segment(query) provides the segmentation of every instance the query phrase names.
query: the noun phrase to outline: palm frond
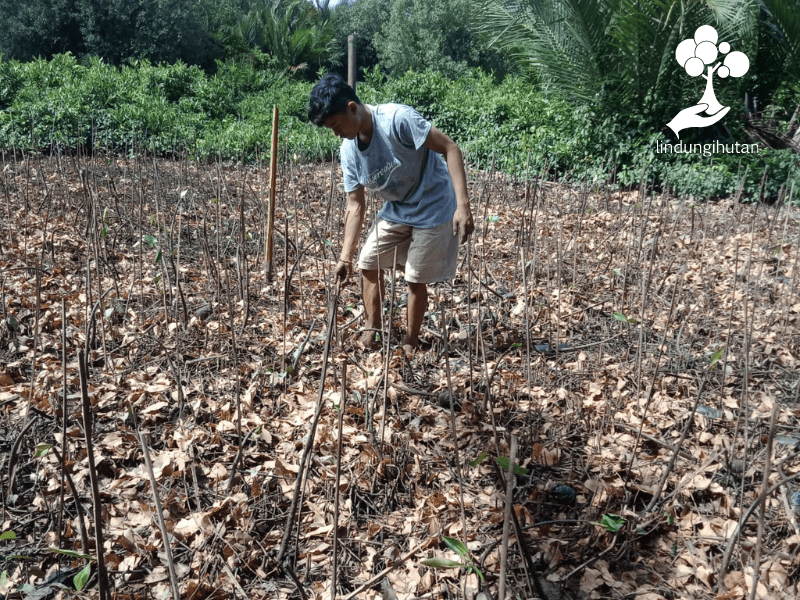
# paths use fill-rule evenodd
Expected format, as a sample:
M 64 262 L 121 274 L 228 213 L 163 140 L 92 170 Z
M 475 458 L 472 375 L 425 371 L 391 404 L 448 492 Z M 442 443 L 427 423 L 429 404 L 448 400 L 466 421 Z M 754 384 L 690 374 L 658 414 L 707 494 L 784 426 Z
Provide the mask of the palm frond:
M 640 104 L 652 101 L 665 88 L 675 89 L 673 76 L 679 68 L 675 61 L 675 49 L 681 40 L 691 37 L 700 25 L 713 24 L 722 39 L 755 48 L 758 32 L 757 6 L 760 1 L 769 9 L 795 59 L 800 55 L 800 0 L 481 0 L 479 30 L 491 36 L 493 43 L 509 53 L 538 77 L 542 84 L 566 96 L 591 100 L 604 85 L 615 92 L 615 100 Z
M 549 0 L 524 0 L 514 3 L 506 3 L 499 0 L 484 0 L 481 4 L 479 30 L 490 37 L 492 44 L 508 52 L 537 76 L 544 85 L 549 86 L 566 95 L 591 100 L 603 76 L 598 60 L 609 15 L 607 9 L 608 1 L 570 0 L 555 1 Z
M 785 45 L 790 63 L 796 73 L 800 72 L 800 0 L 761 0 L 761 4 L 772 17 L 782 36 L 781 42 Z

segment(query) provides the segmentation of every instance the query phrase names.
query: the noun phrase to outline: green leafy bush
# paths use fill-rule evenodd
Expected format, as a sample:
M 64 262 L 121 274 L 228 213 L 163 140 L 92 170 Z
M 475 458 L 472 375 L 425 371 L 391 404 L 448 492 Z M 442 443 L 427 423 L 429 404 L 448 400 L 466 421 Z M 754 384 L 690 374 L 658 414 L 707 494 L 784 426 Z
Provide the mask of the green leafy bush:
M 330 131 L 307 123 L 306 108 L 312 84 L 286 70 L 277 68 L 273 58 L 256 51 L 251 60 L 220 62 L 214 76 L 186 64 L 156 65 L 141 59 L 119 68 L 94 58 L 79 61 L 69 54 L 24 63 L 0 60 L 0 147 L 32 148 L 96 146 L 117 150 L 135 148 L 160 154 L 188 150 L 197 159 L 216 157 L 250 160 L 268 158 L 274 105 L 280 109 L 280 151 L 312 160 L 328 160 L 338 152 L 339 142 Z M 679 195 L 703 199 L 734 195 L 744 179 L 743 199 L 756 199 L 765 170 L 764 197 L 770 201 L 795 186 L 795 200 L 800 196 L 800 165 L 798 155 L 788 150 L 763 149 L 757 154 L 666 154 L 655 151 L 667 138 L 643 117 L 623 111 L 611 115 L 603 108 L 551 97 L 522 78 L 508 77 L 499 84 L 477 68 L 455 81 L 431 69 L 386 81 L 380 69 L 371 69 L 356 91 L 364 102 L 398 102 L 412 105 L 459 144 L 470 162 L 520 176 L 543 175 L 569 181 L 637 187 L 643 178 L 660 189 L 666 184 Z M 788 122 L 790 109 L 800 102 L 800 84 L 787 83 L 776 96 L 780 117 Z M 737 139 L 746 139 L 735 118 L 729 121 Z

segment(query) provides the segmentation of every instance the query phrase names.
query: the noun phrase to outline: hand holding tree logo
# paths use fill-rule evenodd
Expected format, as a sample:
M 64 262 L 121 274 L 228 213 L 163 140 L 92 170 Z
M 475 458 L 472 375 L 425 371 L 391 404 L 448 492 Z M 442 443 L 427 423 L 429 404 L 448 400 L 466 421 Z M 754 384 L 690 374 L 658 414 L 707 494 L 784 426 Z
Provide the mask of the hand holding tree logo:
M 679 138 L 679 131 L 689 127 L 706 127 L 718 122 L 731 109 L 720 104 L 715 95 L 713 84 L 713 77 L 715 72 L 720 78 L 741 77 L 749 70 L 749 60 L 744 53 L 737 51 L 732 52 L 728 41 L 717 44 L 718 38 L 717 32 L 712 26 L 704 25 L 696 30 L 694 37 L 684 40 L 677 46 L 675 54 L 677 61 L 691 77 L 703 76 L 707 81 L 704 93 L 698 104 L 681 111 L 667 124 Z M 720 54 L 725 55 L 724 61 L 716 62 Z

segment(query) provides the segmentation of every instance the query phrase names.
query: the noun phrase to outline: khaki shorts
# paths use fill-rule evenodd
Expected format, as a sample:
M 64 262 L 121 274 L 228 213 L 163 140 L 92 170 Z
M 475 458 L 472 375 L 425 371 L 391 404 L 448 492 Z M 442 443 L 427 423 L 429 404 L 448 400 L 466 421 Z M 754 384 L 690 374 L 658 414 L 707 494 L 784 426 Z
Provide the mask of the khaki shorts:
M 378 218 L 370 231 L 359 256 L 358 265 L 361 270 L 373 270 L 391 268 L 395 247 L 397 251 L 397 267 L 404 270 L 405 281 L 415 283 L 433 283 L 454 279 L 457 265 L 459 240 L 458 235 L 453 235 L 451 220 L 437 227 L 424 229 L 390 222 Z

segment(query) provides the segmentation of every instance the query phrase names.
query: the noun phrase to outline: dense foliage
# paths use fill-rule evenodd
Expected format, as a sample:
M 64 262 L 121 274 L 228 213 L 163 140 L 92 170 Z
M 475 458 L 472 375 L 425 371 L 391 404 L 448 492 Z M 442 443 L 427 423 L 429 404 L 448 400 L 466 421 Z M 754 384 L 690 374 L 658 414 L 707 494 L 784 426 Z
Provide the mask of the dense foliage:
M 70 55 L 59 55 L 48 61 L 41 59 L 24 63 L 13 61 L 0 63 L 0 148 L 71 147 L 81 144 L 120 150 L 134 148 L 161 153 L 186 150 L 199 158 L 220 154 L 228 158 L 253 157 L 258 149 L 268 148 L 273 106 L 279 105 L 282 117 L 283 145 L 330 156 L 330 148 L 321 150 L 319 133 L 307 123 L 304 115 L 310 85 L 277 68 L 264 68 L 274 60 L 259 54 L 254 61 L 220 63 L 217 73 L 209 76 L 197 67 L 178 63 L 172 66 L 154 65 L 143 59 L 118 69 L 93 58 L 85 66 Z
M 35 0 L 24 4 L 0 0 L 7 28 L 0 43 L 0 148 L 73 148 L 78 145 L 166 153 L 184 150 L 199 158 L 215 155 L 251 160 L 268 148 L 273 104 L 281 109 L 282 151 L 311 158 L 333 156 L 339 143 L 331 134 L 307 124 L 304 113 L 310 87 L 322 71 L 345 69 L 347 36 L 355 32 L 361 96 L 368 102 L 397 101 L 413 105 L 462 145 L 472 161 L 520 175 L 542 173 L 552 178 L 633 185 L 643 180 L 703 198 L 733 194 L 745 178 L 745 193 L 754 196 L 763 177 L 766 198 L 799 186 L 797 153 L 763 147 L 758 154 L 664 154 L 659 144 L 677 142 L 665 125 L 677 111 L 696 102 L 702 88 L 701 78 L 690 78 L 674 58 L 674 47 L 701 23 L 712 23 L 752 60 L 749 75 L 717 85 L 719 99 L 732 110 L 723 122 L 706 129 L 686 129 L 681 140 L 690 143 L 765 141 L 776 148 L 800 144 L 797 109 L 800 104 L 800 0 L 661 0 L 646 3 L 623 0 L 528 0 L 510 4 L 493 0 L 350 0 L 331 7 L 330 0 L 137 0 Z
M 206 67 L 213 67 L 214 59 L 221 56 L 222 46 L 214 40 L 213 33 L 220 25 L 220 19 L 227 1 L 200 0 L 83 0 L 0 0 L 0 12 L 3 16 L 3 31 L 0 37 L 0 56 L 27 61 L 40 56 L 48 58 L 56 54 L 69 52 L 76 56 L 99 56 L 106 62 L 121 64 L 131 58 L 147 58 L 155 62 L 174 62 L 178 60 Z
M 233 16 L 222 30 L 220 36 L 225 43 L 227 56 L 236 58 L 256 50 L 271 55 L 281 67 L 310 68 L 313 73 L 321 66 L 332 64 L 335 47 L 335 32 L 332 21 L 321 11 L 305 0 L 251 0 L 243 5 L 242 12 Z

